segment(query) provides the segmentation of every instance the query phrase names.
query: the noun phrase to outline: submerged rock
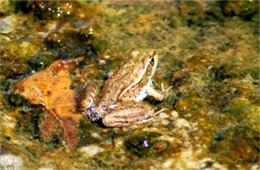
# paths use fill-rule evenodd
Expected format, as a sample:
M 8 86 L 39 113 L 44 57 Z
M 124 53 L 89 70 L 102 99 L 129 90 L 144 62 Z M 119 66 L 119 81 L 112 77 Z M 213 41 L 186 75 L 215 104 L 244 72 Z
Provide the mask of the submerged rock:
M 0 169 L 20 169 L 23 164 L 23 159 L 22 161 L 21 157 L 13 155 L 14 154 L 2 154 L 4 155 L 0 155 Z
M 11 15 L 0 19 L 0 33 L 3 34 L 8 34 L 15 30 L 15 27 L 17 23 L 17 17 L 15 15 Z
M 165 141 L 157 139 L 159 138 L 157 137 L 162 136 L 158 133 L 152 132 L 145 132 L 133 136 L 125 140 L 125 145 L 126 149 L 141 157 L 151 157 L 156 156 L 160 154 L 167 149 L 168 145 L 169 144 Z
M 53 54 L 54 53 L 47 52 L 43 52 L 39 53 L 35 56 L 29 59 L 28 63 L 32 69 L 35 69 L 33 70 L 38 71 L 45 68 L 51 64 L 51 63 L 58 57 Z
M 104 150 L 103 148 L 98 146 L 99 145 L 92 144 L 94 145 L 91 145 L 79 148 L 79 149 L 78 151 L 84 155 L 86 157 L 92 157 L 99 153 L 103 152 Z
M 259 1 L 257 0 L 239 1 L 234 1 L 228 0 L 226 1 L 222 1 L 221 4 L 222 9 L 224 14 L 230 16 L 239 16 L 247 20 L 252 18 L 258 11 L 259 13 Z
M 253 163 L 257 161 L 259 156 L 259 131 L 257 131 L 247 126 L 242 123 L 242 124 L 236 126 L 232 126 L 226 129 L 223 129 L 216 137 L 214 142 L 210 147 L 210 151 L 214 153 L 220 161 L 227 163 Z
M 31 13 L 36 17 L 41 20 L 60 19 L 66 19 L 72 15 L 73 15 L 77 7 L 79 7 L 79 3 L 76 1 L 72 2 L 68 2 L 64 1 L 65 2 L 55 1 L 37 1 L 29 0 L 27 1 L 15 1 L 14 3 L 16 12 L 22 11 L 22 12 L 27 14 L 30 13 Z
M 215 144 L 212 148 L 212 152 L 214 152 L 220 160 L 226 163 L 253 163 L 257 161 L 258 159 L 258 152 L 256 148 L 253 143 L 249 139 L 245 139 L 242 137 L 236 137 L 230 139 L 224 140 Z

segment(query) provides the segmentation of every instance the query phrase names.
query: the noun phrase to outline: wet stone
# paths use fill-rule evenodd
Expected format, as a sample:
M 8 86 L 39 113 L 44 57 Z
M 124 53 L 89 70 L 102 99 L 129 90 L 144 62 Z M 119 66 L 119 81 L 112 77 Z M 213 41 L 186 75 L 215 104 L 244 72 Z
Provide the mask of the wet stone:
M 31 67 L 33 69 L 36 71 L 42 70 L 43 69 L 50 65 L 57 57 L 54 54 L 46 52 L 42 52 L 31 58 L 30 59 L 28 62 L 28 63 Z
M 209 150 L 218 155 L 216 155 L 221 162 L 243 163 L 252 163 L 256 162 L 258 158 L 259 144 L 259 132 L 251 128 L 251 126 L 247 126 L 243 125 L 244 123 L 242 125 L 232 126 L 223 130 L 219 132 Z
M 78 151 L 84 155 L 86 157 L 92 157 L 99 153 L 103 152 L 104 150 L 103 148 L 98 146 L 99 145 L 91 144 L 93 145 L 89 145 L 84 147 L 79 148 L 79 149 Z
M 229 139 L 218 142 L 212 146 L 211 150 L 218 158 L 221 162 L 225 162 L 242 163 L 253 163 L 257 161 L 258 159 L 258 152 L 256 148 L 252 142 L 251 141 L 251 140 L 239 137 L 236 137 Z
M 145 133 L 141 133 L 133 136 L 125 140 L 125 145 L 126 149 L 141 157 L 152 157 L 160 155 L 163 151 L 165 151 L 168 146 L 167 142 L 162 140 L 159 140 L 158 137 L 162 135 L 159 134 L 154 132 L 147 132 Z
M 21 157 L 13 155 L 14 154 L 2 154 L 4 155 L 0 155 L 0 169 L 20 169 L 23 164 L 23 159 L 22 161 Z
M 258 0 L 240 1 L 236 1 L 229 0 L 225 1 L 222 1 L 221 4 L 222 10 L 225 15 L 230 16 L 239 16 L 243 18 L 243 19 L 250 20 L 258 11 L 259 13 L 259 2 Z

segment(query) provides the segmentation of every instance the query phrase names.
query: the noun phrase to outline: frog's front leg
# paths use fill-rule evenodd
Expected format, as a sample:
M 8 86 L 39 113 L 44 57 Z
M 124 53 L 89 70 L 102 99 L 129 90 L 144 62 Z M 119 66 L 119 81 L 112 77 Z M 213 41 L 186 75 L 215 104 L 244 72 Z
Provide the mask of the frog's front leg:
M 154 97 L 156 100 L 161 101 L 162 101 L 165 96 L 162 92 L 155 90 L 153 87 L 149 86 L 148 85 L 147 91 L 149 95 Z
M 116 104 L 114 109 L 110 109 L 107 114 L 103 117 L 102 121 L 105 126 L 110 127 L 124 127 L 136 124 L 139 124 L 147 122 L 147 121 L 152 119 L 154 116 L 158 114 L 158 112 L 154 113 L 153 107 L 144 102 L 125 101 L 127 102 L 120 102 Z

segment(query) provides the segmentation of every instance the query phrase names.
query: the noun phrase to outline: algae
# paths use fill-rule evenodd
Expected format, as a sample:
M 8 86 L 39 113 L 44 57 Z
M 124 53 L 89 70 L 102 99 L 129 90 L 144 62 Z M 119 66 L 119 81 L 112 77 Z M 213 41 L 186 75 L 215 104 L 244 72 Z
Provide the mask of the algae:
M 23 169 L 30 169 L 48 168 L 59 169 L 201 169 L 209 167 L 221 167 L 218 169 L 259 169 L 257 162 L 259 158 L 259 106 L 260 102 L 259 89 L 259 2 L 255 0 L 251 1 L 163 1 L 91 2 L 77 1 L 71 2 L 19 1 L 9 1 L 3 0 L 0 4 L 0 138 L 1 154 L 11 153 L 21 157 L 24 161 Z M 160 114 L 156 118 L 142 125 L 125 128 L 106 128 L 99 122 L 92 122 L 84 115 L 78 126 L 79 143 L 73 148 L 68 148 L 62 139 L 62 135 L 56 135 L 48 142 L 42 140 L 39 131 L 39 124 L 46 110 L 41 106 L 33 106 L 20 96 L 8 93 L 10 86 L 16 81 L 46 68 L 56 60 L 74 58 L 84 55 L 84 60 L 74 69 L 70 70 L 71 89 L 77 91 L 87 82 L 93 80 L 104 81 L 109 78 L 109 73 L 120 66 L 132 49 L 155 49 L 159 55 L 159 62 L 153 83 L 156 88 L 162 90 L 172 86 L 167 92 L 165 99 L 161 102 L 157 102 L 149 98 L 145 100 L 156 108 L 167 108 L 168 110 Z M 91 157 L 84 157 L 78 150 L 92 145 L 102 148 L 103 151 Z

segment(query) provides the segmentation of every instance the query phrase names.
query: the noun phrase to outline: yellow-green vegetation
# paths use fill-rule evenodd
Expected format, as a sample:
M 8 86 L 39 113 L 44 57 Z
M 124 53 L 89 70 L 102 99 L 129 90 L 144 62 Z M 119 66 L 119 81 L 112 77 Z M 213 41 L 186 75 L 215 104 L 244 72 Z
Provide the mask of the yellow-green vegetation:
M 259 0 L 193 1 L 109 1 L 101 2 L 69 1 L 15 1 L 1 0 L 0 5 L 0 157 L 10 153 L 19 157 L 23 160 L 22 168 L 29 169 L 49 168 L 58 169 L 204 169 L 210 168 L 229 169 L 259 169 L 260 103 L 259 12 Z M 77 109 L 67 111 L 72 115 L 65 120 L 63 106 L 46 103 L 34 105 L 18 94 L 14 94 L 10 90 L 17 81 L 26 78 L 47 68 L 57 60 L 74 59 L 82 57 L 82 61 L 69 71 L 67 78 L 72 83 L 65 87 L 73 92 L 78 92 L 86 82 L 93 80 L 106 81 L 111 74 L 126 58 L 130 50 L 142 50 L 154 49 L 159 55 L 158 67 L 152 82 L 157 89 L 168 89 L 164 100 L 159 102 L 149 98 L 145 100 L 157 109 L 162 108 L 168 109 L 147 123 L 123 128 L 106 128 L 101 121 L 93 122 Z M 47 112 L 58 108 L 60 126 L 56 128 L 53 117 L 47 117 Z M 52 102 L 61 89 L 51 89 L 44 97 L 54 96 Z M 80 113 L 83 118 L 73 125 L 70 118 Z M 40 84 L 42 89 L 47 89 L 46 81 L 34 83 L 30 84 L 30 88 Z M 50 76 L 57 79 L 59 67 L 54 66 Z M 49 132 L 51 128 L 51 140 L 46 140 L 40 134 Z M 62 128 L 69 130 L 71 126 L 76 130 L 67 135 L 62 133 Z M 74 139 L 73 147 L 68 146 L 64 140 Z M 67 95 L 60 92 L 58 102 Z M 0 160 L 0 169 L 7 167 Z M 43 96 L 33 95 L 35 101 Z M 55 88 L 56 83 L 52 82 Z

